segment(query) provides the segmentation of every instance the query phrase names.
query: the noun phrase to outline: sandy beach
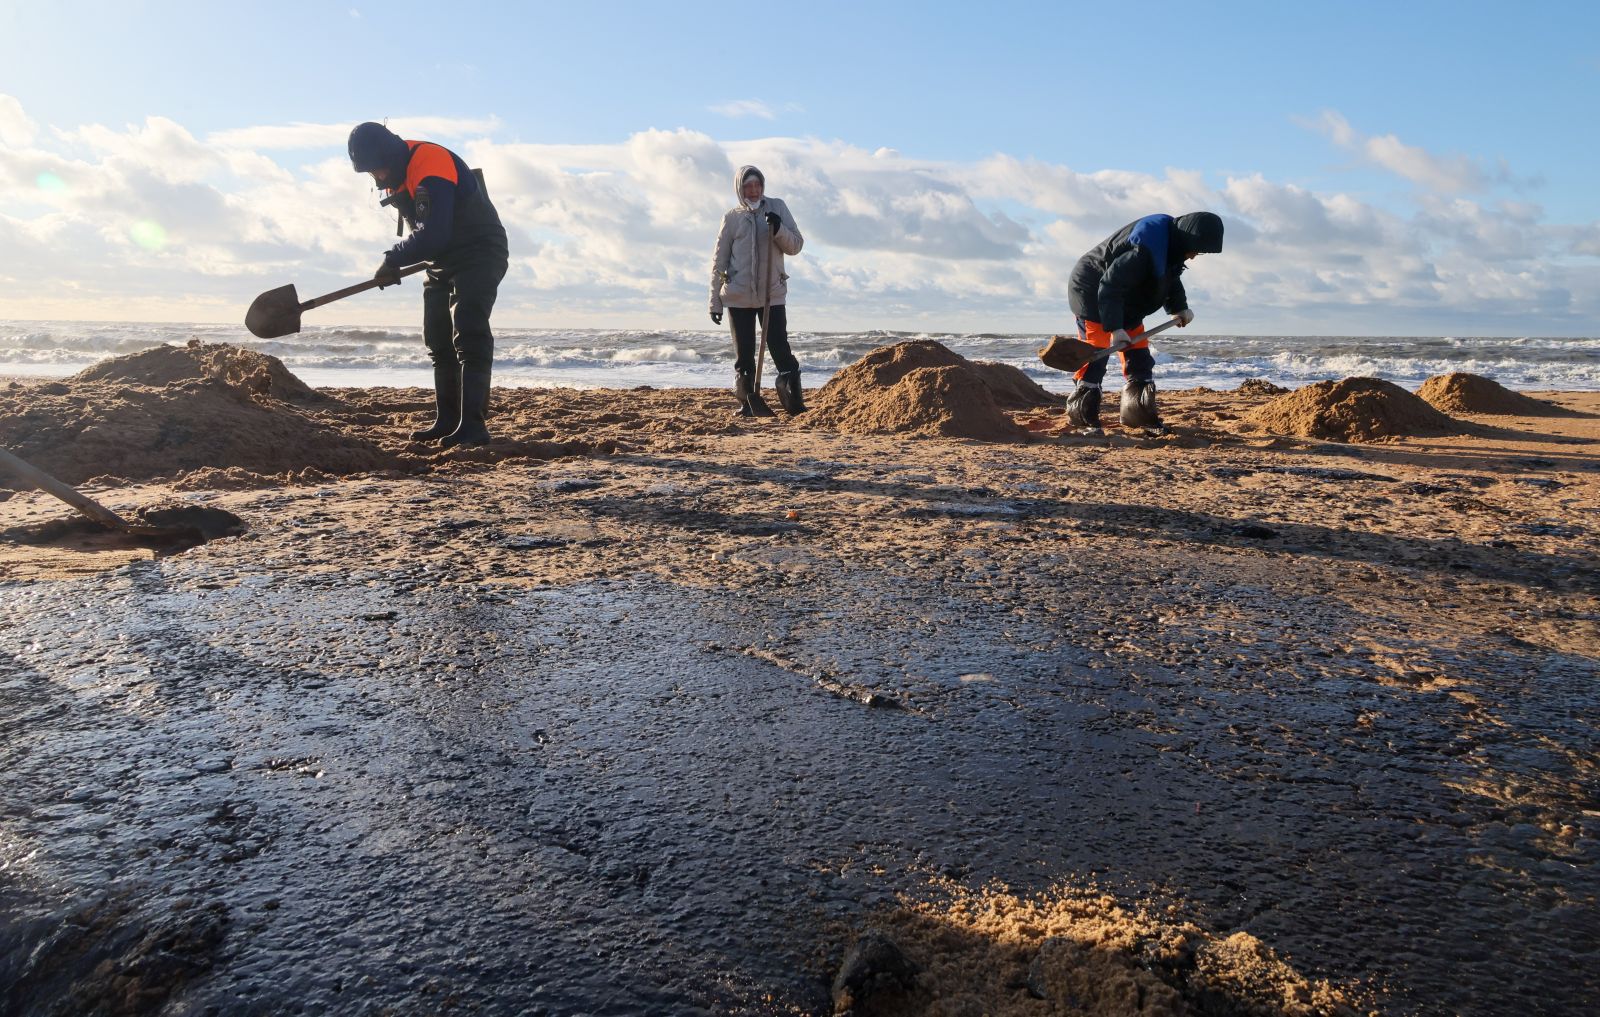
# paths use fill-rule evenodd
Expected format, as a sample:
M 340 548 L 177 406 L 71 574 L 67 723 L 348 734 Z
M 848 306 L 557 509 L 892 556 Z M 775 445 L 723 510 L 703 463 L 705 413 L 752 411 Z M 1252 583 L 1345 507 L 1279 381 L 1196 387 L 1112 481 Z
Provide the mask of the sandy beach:
M 1165 436 L 1118 428 L 1112 396 L 1104 436 L 1071 434 L 1055 397 L 1001 373 L 905 351 L 841 373 L 802 418 L 739 420 L 725 391 L 496 389 L 489 447 L 442 453 L 404 438 L 431 419 L 422 389 L 307 389 L 267 358 L 197 349 L 123 359 L 65 382 L 0 381 L 0 443 L 125 515 L 172 504 L 227 509 L 245 532 L 181 549 L 93 530 L 44 493 L 0 487 L 0 904 L 0 973 L 13 981 L 9 1013 L 361 1013 L 1230 1013 L 1562 1014 L 1600 1009 L 1595 722 L 1600 719 L 1600 393 L 1524 393 L 1506 414 L 1376 389 L 1164 391 Z

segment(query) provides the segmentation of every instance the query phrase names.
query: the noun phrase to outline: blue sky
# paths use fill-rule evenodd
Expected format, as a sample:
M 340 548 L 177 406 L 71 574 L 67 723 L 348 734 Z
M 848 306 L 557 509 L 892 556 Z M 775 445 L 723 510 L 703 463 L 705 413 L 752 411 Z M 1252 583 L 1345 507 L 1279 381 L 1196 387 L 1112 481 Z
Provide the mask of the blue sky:
M 918 319 L 904 327 L 970 327 L 1002 317 L 1018 330 L 1047 328 L 1065 305 L 1051 279 L 1137 200 L 1203 200 L 1220 210 L 1244 245 L 1219 257 L 1202 321 L 1233 330 L 1593 334 L 1600 269 L 1599 142 L 1592 126 L 1600 101 L 1600 5 L 1445 3 L 808 4 L 804 5 L 572 4 L 64 3 L 0 9 L 0 94 L 10 97 L 14 127 L 1 141 L 18 167 L 27 153 L 99 168 L 136 190 L 154 168 L 91 125 L 128 138 L 168 120 L 200 145 L 249 149 L 313 190 L 342 147 L 311 131 L 302 143 L 252 146 L 250 129 L 289 125 L 349 125 L 368 118 L 429 125 L 442 140 L 503 168 L 496 194 L 531 253 L 502 312 L 518 324 L 698 324 L 702 268 L 720 207 L 698 181 L 669 196 L 627 152 L 631 138 L 663 131 L 709 179 L 705 138 L 733 157 L 767 157 L 815 186 L 785 188 L 810 245 L 798 288 L 819 323 L 893 328 L 884 315 Z M 225 321 L 237 288 L 253 294 L 296 265 L 287 222 L 265 231 L 257 275 L 247 251 L 185 227 L 196 208 L 162 210 L 161 201 L 211 198 L 150 192 L 132 200 L 165 224 L 162 264 L 118 262 L 115 249 L 80 251 L 87 275 L 36 306 L 116 318 L 119 270 L 141 301 L 128 318 L 179 311 Z M 648 194 L 637 211 L 655 223 L 676 208 L 684 221 L 587 281 L 572 273 L 608 243 L 603 221 L 563 211 L 573 196 L 542 172 L 511 194 L 503 186 L 531 168 L 603 176 Z M 11 230 L 50 247 L 91 243 L 88 208 L 26 191 L 37 176 L 16 167 L 5 177 Z M 1014 249 L 1010 277 L 972 254 L 965 273 L 925 260 L 935 247 L 961 263 L 960 245 L 928 243 L 929 234 L 964 217 L 928 210 L 953 193 Z M 345 278 L 388 239 L 373 216 L 353 217 L 349 237 L 303 236 L 303 280 Z M 878 249 L 842 230 L 825 209 L 863 199 L 919 216 L 915 238 Z M 181 183 L 212 188 L 237 217 L 270 175 L 243 169 L 237 150 L 227 164 Z M 649 257 L 687 259 L 634 307 L 613 292 Z M 1065 174 L 1051 195 L 1007 192 L 994 159 L 1033 175 Z M 892 150 L 904 175 L 857 187 L 858 154 Z M 1344 228 L 1319 267 L 1317 225 L 1332 214 Z M 165 277 L 175 298 L 166 312 L 148 294 Z M 1310 322 L 1297 295 L 1325 291 Z M 14 297 L 0 302 L 7 317 L 30 316 Z

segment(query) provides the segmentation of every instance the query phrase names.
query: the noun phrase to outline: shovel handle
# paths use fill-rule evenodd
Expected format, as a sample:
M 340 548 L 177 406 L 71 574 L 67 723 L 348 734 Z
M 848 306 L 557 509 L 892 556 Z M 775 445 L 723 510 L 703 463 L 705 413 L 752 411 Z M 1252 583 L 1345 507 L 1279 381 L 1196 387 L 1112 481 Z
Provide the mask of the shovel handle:
M 299 304 L 299 311 L 304 312 L 376 287 L 380 284 L 375 278 L 319 296 Z M 429 267 L 427 263 L 419 264 L 400 270 L 397 275 L 402 278 L 422 271 Z
M 131 525 L 120 516 L 36 467 L 18 458 L 5 449 L 0 448 L 0 464 L 13 474 L 67 503 L 89 518 L 111 528 L 128 531 Z
M 1146 330 L 1139 336 L 1133 339 L 1133 343 L 1148 339 L 1177 325 L 1179 320 L 1175 317 L 1152 328 Z M 1108 351 L 1113 353 L 1117 352 L 1126 347 L 1118 347 Z

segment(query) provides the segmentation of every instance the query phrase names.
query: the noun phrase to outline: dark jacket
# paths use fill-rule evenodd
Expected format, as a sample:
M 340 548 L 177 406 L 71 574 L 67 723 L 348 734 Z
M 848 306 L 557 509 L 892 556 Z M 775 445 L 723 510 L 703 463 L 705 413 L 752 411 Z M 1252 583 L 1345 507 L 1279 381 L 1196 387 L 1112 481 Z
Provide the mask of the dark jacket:
M 507 236 L 478 172 L 469 169 L 459 156 L 441 146 L 428 142 L 404 141 L 408 149 L 403 186 L 390 192 L 384 203 L 394 205 L 412 230 L 412 234 L 385 254 L 385 261 L 398 268 L 425 261 L 446 266 L 486 256 L 505 259 L 508 253 Z
M 1128 224 L 1081 257 L 1074 267 L 1069 284 L 1069 303 L 1075 316 L 1098 323 L 1108 331 L 1140 325 L 1144 317 L 1163 307 L 1171 315 L 1187 308 L 1187 298 L 1181 279 L 1188 253 L 1217 253 L 1222 249 L 1223 223 L 1214 213 L 1200 212 L 1177 217 L 1164 214 L 1150 215 Z

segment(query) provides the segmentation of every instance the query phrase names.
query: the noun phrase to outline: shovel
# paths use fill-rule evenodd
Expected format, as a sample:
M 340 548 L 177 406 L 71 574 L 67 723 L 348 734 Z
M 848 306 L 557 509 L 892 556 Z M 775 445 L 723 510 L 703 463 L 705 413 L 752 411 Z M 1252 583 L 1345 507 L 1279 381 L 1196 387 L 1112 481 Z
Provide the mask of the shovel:
M 253 302 L 245 317 L 245 326 L 256 338 L 271 339 L 299 332 L 301 328 L 301 313 L 379 286 L 378 280 L 372 279 L 302 302 L 293 283 L 261 293 Z M 399 271 L 399 277 L 411 275 L 428 267 L 425 262 Z
M 1047 346 L 1039 351 L 1040 359 L 1048 366 L 1065 372 L 1074 373 L 1086 365 L 1120 352 L 1129 347 L 1123 346 L 1098 347 L 1080 339 L 1061 335 L 1054 335 Z M 1137 342 L 1154 336 L 1178 324 L 1178 318 L 1173 318 L 1146 331 L 1132 341 Z
M 179 539 L 187 538 L 194 534 L 194 528 L 190 526 L 171 527 L 132 523 L 71 487 L 0 447 L 0 468 L 67 503 L 89 519 L 107 528 L 138 536 Z

